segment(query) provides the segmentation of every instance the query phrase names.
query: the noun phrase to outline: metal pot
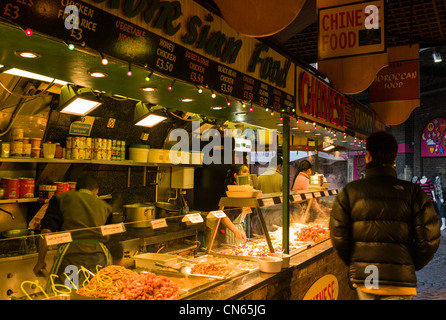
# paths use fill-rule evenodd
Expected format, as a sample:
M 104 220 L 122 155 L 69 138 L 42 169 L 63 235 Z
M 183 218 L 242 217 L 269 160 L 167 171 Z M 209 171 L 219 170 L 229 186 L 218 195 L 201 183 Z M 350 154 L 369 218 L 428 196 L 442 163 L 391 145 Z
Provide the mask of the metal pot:
M 166 202 L 156 202 L 155 206 L 156 208 L 156 218 L 162 218 L 179 215 L 180 213 L 180 208 L 177 206 L 173 204 Z
M 9 238 L 22 237 L 37 233 L 35 230 L 28 229 L 22 228 L 24 229 L 13 229 L 2 232 L 2 236 L 5 238 Z
M 150 226 L 150 221 L 155 218 L 155 207 L 152 205 L 143 204 L 139 203 L 134 203 L 136 204 L 123 205 L 126 217 L 125 222 L 137 222 L 135 223 L 129 223 L 127 227 L 134 228 L 144 228 Z

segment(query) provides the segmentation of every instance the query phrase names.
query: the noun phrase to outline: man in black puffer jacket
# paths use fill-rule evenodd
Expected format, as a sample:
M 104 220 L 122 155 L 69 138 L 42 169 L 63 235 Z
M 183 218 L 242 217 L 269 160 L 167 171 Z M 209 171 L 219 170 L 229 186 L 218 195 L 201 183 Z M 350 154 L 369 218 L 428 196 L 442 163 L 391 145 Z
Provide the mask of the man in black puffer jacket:
M 416 184 L 398 179 L 394 167 L 398 147 L 395 138 L 385 131 L 373 133 L 367 140 L 367 144 L 365 178 L 347 184 L 339 193 L 334 203 L 330 219 L 330 237 L 335 250 L 349 268 L 349 279 L 356 288 L 360 299 L 411 299 L 416 293 L 417 281 L 415 271 L 424 267 L 433 257 L 440 243 L 440 222 L 432 203 L 428 197 Z

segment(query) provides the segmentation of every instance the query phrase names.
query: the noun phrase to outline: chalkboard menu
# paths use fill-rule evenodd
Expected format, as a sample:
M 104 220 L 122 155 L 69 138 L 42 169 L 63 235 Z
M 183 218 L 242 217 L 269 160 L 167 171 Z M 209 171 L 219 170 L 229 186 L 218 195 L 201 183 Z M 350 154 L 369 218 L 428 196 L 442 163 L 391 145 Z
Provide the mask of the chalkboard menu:
M 156 72 L 197 85 L 207 86 L 217 92 L 245 101 L 249 101 L 276 110 L 288 109 L 290 113 L 295 104 L 295 97 L 266 83 L 207 58 L 169 40 L 107 12 L 81 1 L 61 0 L 2 0 L 0 4 L 0 16 L 24 28 L 29 28 L 33 30 L 65 41 L 69 43 L 80 44 L 118 59 L 143 67 L 145 66 Z

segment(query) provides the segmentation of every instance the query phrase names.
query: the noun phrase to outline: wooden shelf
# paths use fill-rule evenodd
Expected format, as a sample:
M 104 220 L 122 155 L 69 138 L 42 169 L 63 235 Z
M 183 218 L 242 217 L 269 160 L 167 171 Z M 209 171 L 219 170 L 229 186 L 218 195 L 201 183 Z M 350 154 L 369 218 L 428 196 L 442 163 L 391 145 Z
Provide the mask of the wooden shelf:
M 143 167 L 158 167 L 162 166 L 167 167 L 174 166 L 200 166 L 197 164 L 183 164 L 161 163 L 151 163 L 137 162 L 130 160 L 119 161 L 103 160 L 86 160 L 64 159 L 55 159 L 35 158 L 13 157 L 7 158 L 0 158 L 0 162 L 15 163 L 37 163 L 60 164 L 85 164 L 108 165 L 128 166 Z
M 0 204 L 7 204 L 22 203 L 26 203 L 35 202 L 39 201 L 39 198 L 20 198 L 16 199 L 2 199 L 0 200 Z

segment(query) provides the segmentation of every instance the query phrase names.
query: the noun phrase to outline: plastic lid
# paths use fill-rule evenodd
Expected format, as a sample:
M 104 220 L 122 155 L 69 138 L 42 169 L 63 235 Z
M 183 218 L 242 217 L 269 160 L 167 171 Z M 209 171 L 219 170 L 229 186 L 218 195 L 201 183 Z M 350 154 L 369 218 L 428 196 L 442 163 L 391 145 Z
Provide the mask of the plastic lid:
M 149 149 L 150 147 L 151 146 L 147 145 L 133 144 L 129 146 L 131 147 L 129 148 L 142 148 Z

